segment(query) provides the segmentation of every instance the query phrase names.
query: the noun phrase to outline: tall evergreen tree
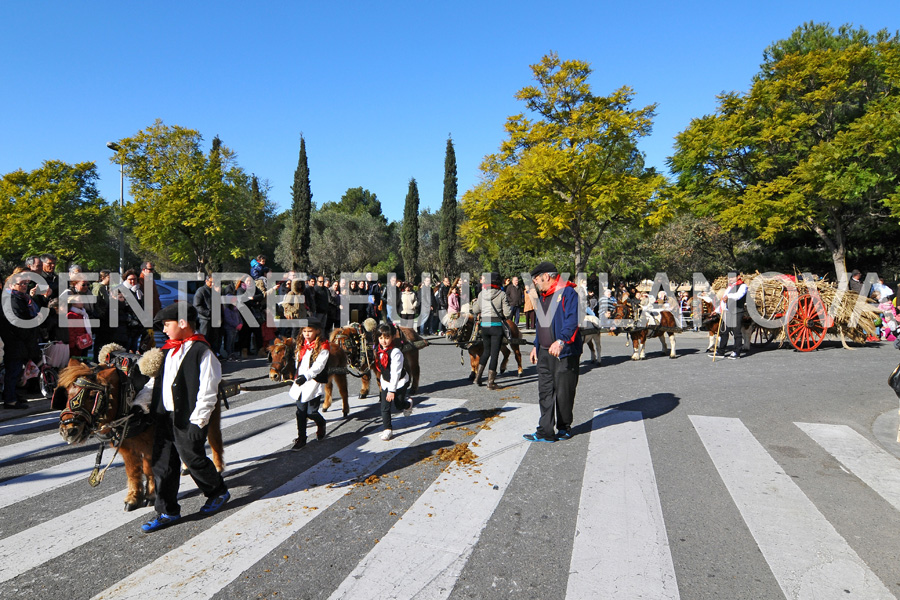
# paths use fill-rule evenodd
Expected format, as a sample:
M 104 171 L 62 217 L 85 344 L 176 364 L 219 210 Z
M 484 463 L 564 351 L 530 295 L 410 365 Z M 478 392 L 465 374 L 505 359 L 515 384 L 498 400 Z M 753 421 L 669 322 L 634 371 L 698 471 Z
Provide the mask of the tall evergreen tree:
M 457 168 L 454 148 L 452 138 L 448 137 L 445 155 L 445 168 L 443 198 L 441 213 L 439 240 L 439 261 L 443 277 L 450 277 L 454 271 L 454 261 L 457 245 Z
M 291 269 L 298 271 L 306 271 L 309 266 L 310 230 L 310 220 L 312 208 L 312 193 L 310 187 L 309 171 L 304 137 L 301 134 L 301 142 L 297 168 L 294 175 L 294 182 L 291 188 L 292 192 L 291 229 L 290 243 Z
M 416 182 L 413 177 L 409 183 L 409 187 L 405 203 L 403 222 L 401 230 L 400 250 L 404 273 L 404 279 L 413 282 L 416 274 L 416 267 L 418 252 L 418 229 L 419 195 Z

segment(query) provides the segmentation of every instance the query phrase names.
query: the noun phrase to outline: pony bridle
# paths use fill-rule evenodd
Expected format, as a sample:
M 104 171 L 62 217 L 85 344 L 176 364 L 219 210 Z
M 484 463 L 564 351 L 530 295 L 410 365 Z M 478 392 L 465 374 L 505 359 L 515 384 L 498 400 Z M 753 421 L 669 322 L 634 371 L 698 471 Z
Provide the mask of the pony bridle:
M 78 377 L 72 386 L 76 389 L 75 395 L 69 398 L 65 409 L 61 412 L 60 419 L 61 426 L 75 426 L 80 419 L 93 434 L 97 435 L 98 420 L 106 415 L 109 405 L 109 390 L 108 386 L 100 384 L 84 377 Z

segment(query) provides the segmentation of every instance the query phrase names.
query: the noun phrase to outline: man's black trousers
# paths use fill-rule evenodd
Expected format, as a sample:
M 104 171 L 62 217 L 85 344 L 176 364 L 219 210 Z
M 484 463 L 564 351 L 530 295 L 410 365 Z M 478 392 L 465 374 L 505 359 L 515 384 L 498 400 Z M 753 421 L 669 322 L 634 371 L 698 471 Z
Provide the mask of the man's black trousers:
M 572 354 L 561 359 L 551 355 L 548 349 L 540 348 L 538 352 L 537 370 L 540 413 L 540 418 L 536 433 L 542 437 L 551 438 L 555 437 L 557 428 L 561 430 L 570 429 L 573 419 L 573 407 L 579 372 L 580 356 Z

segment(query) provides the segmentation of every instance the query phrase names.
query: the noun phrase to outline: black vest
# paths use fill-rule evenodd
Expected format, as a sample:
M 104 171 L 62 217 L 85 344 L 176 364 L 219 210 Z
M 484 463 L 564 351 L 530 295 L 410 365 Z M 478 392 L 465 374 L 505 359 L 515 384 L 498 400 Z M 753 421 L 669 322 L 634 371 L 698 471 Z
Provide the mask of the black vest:
M 176 427 L 184 429 L 190 425 L 190 417 L 195 408 L 200 386 L 200 364 L 205 352 L 209 350 L 209 346 L 203 342 L 195 341 L 188 350 L 173 381 L 172 390 L 174 409 L 174 423 Z M 162 368 L 155 379 L 151 407 L 151 413 L 166 415 L 167 411 L 162 400 L 162 392 L 165 369 L 165 359 Z M 165 356 L 167 358 L 172 349 L 166 351 Z

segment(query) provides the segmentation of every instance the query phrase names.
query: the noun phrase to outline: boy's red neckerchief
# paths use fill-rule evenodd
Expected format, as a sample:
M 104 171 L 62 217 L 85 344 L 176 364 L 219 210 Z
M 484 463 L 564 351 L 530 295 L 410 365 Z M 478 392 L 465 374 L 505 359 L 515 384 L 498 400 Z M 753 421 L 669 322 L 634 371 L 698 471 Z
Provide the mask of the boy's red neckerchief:
M 191 341 L 200 341 L 209 345 L 209 344 L 205 337 L 202 334 L 196 333 L 187 338 L 177 340 L 175 339 L 170 339 L 165 342 L 162 347 L 163 350 L 170 349 L 175 349 L 175 353 L 179 352 L 185 343 Z

